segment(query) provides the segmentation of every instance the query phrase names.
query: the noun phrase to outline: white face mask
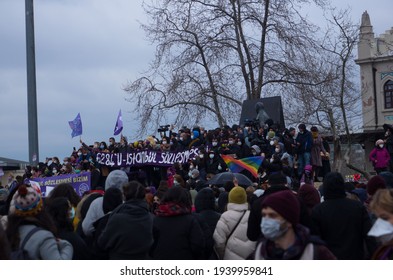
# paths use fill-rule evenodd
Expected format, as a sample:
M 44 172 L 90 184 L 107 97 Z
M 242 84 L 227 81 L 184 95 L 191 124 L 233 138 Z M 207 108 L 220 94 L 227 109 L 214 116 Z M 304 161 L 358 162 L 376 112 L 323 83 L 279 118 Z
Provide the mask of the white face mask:
M 270 145 L 274 146 L 272 145 L 274 145 L 274 141 L 270 141 Z
M 229 145 L 233 145 L 234 143 L 234 141 L 229 141 L 229 143 L 228 141 Z
M 264 217 L 261 222 L 260 227 L 262 232 L 265 237 L 266 238 L 270 240 L 275 240 L 280 237 L 284 235 L 288 229 L 288 227 L 281 229 L 283 223 L 275 219 Z
M 279 153 L 280 151 L 279 147 L 278 149 L 277 147 L 275 150 L 276 153 Z
M 163 141 L 162 144 L 165 145 L 167 144 L 167 141 Z
M 378 218 L 368 233 L 369 236 L 373 236 L 378 238 L 382 243 L 385 243 L 393 239 L 393 225 L 389 222 L 380 218 Z
M 183 137 L 180 137 L 179 140 L 182 141 L 183 141 Z
M 243 143 L 239 141 L 238 143 L 237 141 L 237 145 L 241 146 L 242 144 Z
M 83 154 L 80 152 L 76 154 L 79 156 L 81 156 Z
M 209 158 L 212 159 L 214 158 L 214 154 L 209 154 Z
M 205 155 L 201 154 L 199 156 L 201 159 L 205 157 L 203 156 Z
M 194 168 L 193 164 L 192 166 L 191 164 L 189 167 L 190 170 L 193 170 Z
M 216 142 L 212 142 L 213 147 L 214 146 L 217 146 L 218 143 Z
M 380 144 L 379 147 L 382 148 L 385 146 L 382 144 Z

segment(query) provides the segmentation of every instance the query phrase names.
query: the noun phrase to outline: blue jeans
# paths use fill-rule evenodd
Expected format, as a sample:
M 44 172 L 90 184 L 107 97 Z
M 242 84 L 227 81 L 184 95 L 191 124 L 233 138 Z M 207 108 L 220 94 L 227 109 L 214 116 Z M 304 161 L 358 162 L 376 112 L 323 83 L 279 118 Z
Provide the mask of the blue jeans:
M 299 179 L 303 173 L 305 165 L 310 165 L 311 156 L 310 152 L 305 152 L 302 154 L 298 154 L 298 171 Z

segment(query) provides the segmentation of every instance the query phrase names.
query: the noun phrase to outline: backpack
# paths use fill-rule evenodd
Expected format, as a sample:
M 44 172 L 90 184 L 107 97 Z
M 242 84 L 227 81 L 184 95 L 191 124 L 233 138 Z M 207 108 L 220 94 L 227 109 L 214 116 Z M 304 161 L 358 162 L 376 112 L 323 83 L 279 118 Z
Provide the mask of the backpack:
M 39 227 L 35 227 L 28 233 L 22 242 L 21 246 L 19 246 L 19 248 L 11 252 L 10 257 L 11 260 L 31 260 L 30 256 L 29 256 L 27 251 L 24 248 L 27 242 L 31 237 L 33 234 L 40 230 L 43 230 Z

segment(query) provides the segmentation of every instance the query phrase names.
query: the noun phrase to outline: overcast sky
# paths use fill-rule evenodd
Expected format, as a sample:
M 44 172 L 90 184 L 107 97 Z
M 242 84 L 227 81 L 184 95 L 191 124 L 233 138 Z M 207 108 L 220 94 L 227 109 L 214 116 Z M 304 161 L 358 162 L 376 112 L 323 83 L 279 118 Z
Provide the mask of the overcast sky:
M 73 146 L 79 147 L 79 137 L 71 138 L 71 131 L 67 122 L 73 120 L 80 112 L 83 124 L 83 133 L 82 138 L 87 144 L 96 141 L 107 141 L 112 136 L 119 109 L 123 111 L 124 135 L 133 137 L 138 126 L 131 103 L 125 101 L 126 95 L 123 89 L 127 82 L 134 79 L 147 69 L 154 53 L 154 46 L 149 45 L 138 23 L 145 20 L 141 6 L 142 0 L 34 0 L 37 94 L 40 161 L 53 156 L 63 157 L 69 155 Z M 24 0 L 0 0 L 0 157 L 4 157 L 28 161 L 28 146 L 26 69 Z M 368 10 L 376 34 L 380 34 L 392 27 L 393 23 L 390 11 L 391 0 L 332 0 L 334 4 L 341 7 L 352 7 L 352 19 L 359 23 L 363 11 Z

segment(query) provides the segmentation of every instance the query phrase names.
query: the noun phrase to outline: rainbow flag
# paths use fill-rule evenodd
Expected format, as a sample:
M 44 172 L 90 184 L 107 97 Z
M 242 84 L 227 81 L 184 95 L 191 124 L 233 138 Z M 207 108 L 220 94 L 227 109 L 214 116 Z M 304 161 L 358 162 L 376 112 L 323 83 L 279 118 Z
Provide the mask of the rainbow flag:
M 258 176 L 258 170 L 261 164 L 264 159 L 264 157 L 260 156 L 249 157 L 241 159 L 234 159 L 233 157 L 226 155 L 221 155 L 221 156 L 228 167 L 232 172 L 237 173 L 245 169 L 248 170 L 256 179 Z

